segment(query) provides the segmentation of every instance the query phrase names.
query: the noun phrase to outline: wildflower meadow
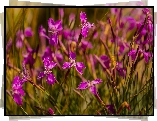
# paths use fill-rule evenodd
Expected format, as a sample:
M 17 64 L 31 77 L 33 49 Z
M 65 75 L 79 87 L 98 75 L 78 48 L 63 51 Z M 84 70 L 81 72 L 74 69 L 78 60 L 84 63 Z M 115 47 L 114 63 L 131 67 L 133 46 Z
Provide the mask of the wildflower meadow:
M 5 62 L 6 66 L 5 75 L 5 115 L 45 115 L 124 115 L 154 115 L 154 71 L 153 67 L 154 45 L 154 14 L 153 7 L 138 6 L 132 7 L 103 6 L 95 8 L 94 7 L 75 7 L 65 6 L 32 7 L 19 7 L 15 8 L 10 6 L 5 8 L 6 12 L 5 19 L 6 26 L 5 33 Z

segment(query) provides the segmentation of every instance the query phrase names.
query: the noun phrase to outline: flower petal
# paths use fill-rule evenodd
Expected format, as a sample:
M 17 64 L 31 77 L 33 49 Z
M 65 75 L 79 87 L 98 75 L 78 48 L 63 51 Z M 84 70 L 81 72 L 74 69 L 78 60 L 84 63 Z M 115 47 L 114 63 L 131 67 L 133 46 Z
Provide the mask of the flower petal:
M 65 62 L 62 67 L 64 69 L 71 68 L 71 63 L 69 62 Z
M 88 89 L 95 95 L 97 95 L 97 90 L 95 86 L 92 86 Z
M 12 88 L 13 90 L 17 90 L 22 88 L 22 81 L 21 81 L 19 76 L 16 76 L 16 78 L 15 76 L 12 84 Z
M 37 78 L 38 80 L 44 77 L 45 76 L 44 72 L 40 72 Z
M 17 94 L 15 94 L 14 93 L 13 98 L 16 103 L 16 104 L 21 105 L 23 104 L 21 96 Z
M 111 13 L 113 14 L 117 14 L 118 12 L 118 8 L 111 8 Z
M 108 56 L 104 55 L 99 57 L 101 58 L 99 59 L 103 60 L 103 62 L 107 69 L 110 68 L 110 58 Z
M 84 89 L 87 89 L 88 87 L 88 82 L 81 82 L 77 89 L 82 89 L 80 90 Z
M 20 95 L 23 96 L 25 95 L 25 93 L 23 89 L 22 88 L 18 90 Z
M 120 67 L 116 68 L 120 76 L 125 77 L 126 75 L 126 68 L 118 68 Z
M 63 28 L 62 27 L 61 20 L 57 20 L 55 23 L 55 27 L 57 31 L 61 31 Z
M 50 61 L 48 68 L 49 69 L 55 68 L 54 67 L 58 64 L 56 62 Z
M 87 48 L 92 48 L 93 47 L 91 43 L 83 39 L 82 41 L 81 39 L 81 48 L 85 50 Z
M 46 29 L 44 28 L 43 27 L 42 25 L 40 26 L 38 31 L 40 36 L 45 36 L 46 34 Z
M 55 76 L 51 73 L 47 76 L 46 82 L 47 81 L 48 84 L 53 84 L 57 81 L 56 80 Z
M 57 34 L 53 34 L 50 36 L 49 43 L 49 44 L 53 46 L 58 44 L 58 38 Z
M 143 52 L 143 55 L 145 59 L 145 62 L 148 63 L 150 55 L 150 53 L 148 52 Z
M 136 50 L 131 50 L 128 54 L 128 56 L 131 56 L 132 60 L 135 60 L 136 56 Z
M 18 48 L 22 48 L 23 46 L 23 41 L 19 39 L 19 40 L 16 41 L 16 47 Z
M 57 52 L 55 55 L 57 59 L 59 62 L 63 60 L 63 55 L 61 53 Z
M 81 11 L 80 15 L 81 23 L 83 24 L 87 22 L 86 13 Z
M 49 18 L 48 21 L 48 25 L 49 29 L 54 29 L 55 27 L 55 23 L 53 19 L 51 18 Z
M 44 60 L 44 58 L 50 58 L 48 59 L 52 60 L 52 52 L 50 47 L 49 46 L 47 47 L 46 48 L 43 55 L 42 56 L 42 60 Z
M 49 70 L 53 68 L 58 64 L 54 62 L 48 57 L 43 59 L 44 67 Z
M 86 68 L 84 64 L 81 62 L 76 62 L 75 70 L 76 69 L 82 76 L 83 72 L 83 69 Z
M 26 37 L 30 37 L 34 35 L 33 34 L 31 27 L 29 27 L 25 29 L 24 34 Z
M 73 13 L 72 12 L 69 16 L 69 20 L 70 24 L 74 19 L 75 21 L 75 14 Z
M 85 39 L 87 37 L 88 31 L 88 27 L 82 27 L 81 32 L 82 35 Z
M 48 108 L 48 110 L 49 114 L 54 115 L 54 111 L 50 108 Z
M 70 52 L 69 55 L 69 59 L 76 60 L 76 54 L 72 52 Z
M 92 81 L 92 84 L 98 84 L 104 82 L 100 79 L 96 79 Z

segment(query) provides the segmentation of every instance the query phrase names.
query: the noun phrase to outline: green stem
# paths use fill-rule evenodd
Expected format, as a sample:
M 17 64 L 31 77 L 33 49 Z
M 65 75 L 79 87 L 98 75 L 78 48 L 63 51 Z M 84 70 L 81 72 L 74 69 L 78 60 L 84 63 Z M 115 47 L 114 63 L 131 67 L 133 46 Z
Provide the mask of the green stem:
M 22 107 L 21 105 L 20 107 L 27 116 L 28 114 Z M 30 116 L 29 117 L 30 119 Z

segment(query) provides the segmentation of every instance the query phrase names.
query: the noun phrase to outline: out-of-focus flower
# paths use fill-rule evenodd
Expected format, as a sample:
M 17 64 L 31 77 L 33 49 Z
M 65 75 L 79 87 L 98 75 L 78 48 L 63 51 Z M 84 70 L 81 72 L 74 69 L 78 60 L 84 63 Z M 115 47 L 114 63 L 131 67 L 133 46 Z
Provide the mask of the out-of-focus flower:
M 52 71 L 49 71 L 57 65 L 58 64 L 54 62 L 48 57 L 46 58 L 43 59 L 44 67 L 45 68 L 44 72 L 40 72 L 37 78 L 38 80 L 44 77 L 45 76 L 46 76 L 46 80 L 48 84 L 54 84 L 56 82 L 56 78 L 55 77 L 52 73 Z
M 125 77 L 126 75 L 126 68 L 123 68 L 121 62 L 116 62 L 116 67 L 115 67 L 118 72 L 120 76 Z M 103 62 L 107 69 L 110 69 L 111 60 L 108 56 L 104 55 L 101 55 L 103 56 L 100 56 L 100 58 Z
M 116 112 L 116 111 L 114 107 L 114 105 L 106 105 L 106 108 L 113 114 L 117 113 Z
M 78 40 L 81 30 L 77 28 L 73 30 L 68 29 L 70 28 L 65 28 L 63 31 L 63 35 L 65 38 L 66 39 L 69 41 L 73 41 L 78 42 Z
M 64 16 L 64 9 L 63 8 L 59 8 L 59 13 L 62 19 Z
M 22 88 L 24 82 L 22 80 L 21 81 L 19 76 L 18 76 L 14 77 L 14 79 L 12 85 L 12 92 L 13 98 L 17 105 L 22 105 L 23 104 L 22 100 L 22 96 L 26 95 L 25 94 L 23 89 Z
M 53 33 L 57 33 L 63 29 L 62 26 L 61 20 L 57 20 L 56 22 L 51 18 L 49 18 L 48 22 L 49 32 Z
M 85 81 L 81 82 L 77 89 L 83 90 L 89 88 L 90 92 L 94 94 L 95 95 L 97 95 L 97 90 L 95 85 L 103 82 L 102 81 L 101 79 L 96 79 L 92 81 Z
M 146 63 L 148 63 L 150 57 L 152 57 L 152 54 L 150 52 L 146 52 L 141 49 L 139 49 L 139 52 L 137 56 L 141 54 L 143 54 L 144 58 Z M 128 53 L 128 56 L 131 56 L 132 60 L 135 60 L 136 58 L 136 56 L 137 50 L 133 49 Z
M 75 62 L 76 60 L 76 54 L 72 52 L 70 52 L 69 56 L 70 62 L 64 62 L 62 68 L 64 69 L 68 69 L 73 67 L 74 66 L 78 73 L 79 72 L 82 76 L 83 72 L 83 69 L 86 68 L 84 64 L 82 63 L 84 62 Z
M 53 46 L 58 44 L 58 35 L 61 30 L 62 32 L 63 27 L 62 29 L 62 24 L 61 20 L 57 20 L 56 22 L 51 18 L 49 18 L 48 23 L 48 32 L 50 33 L 50 37 L 46 37 L 49 39 L 49 42 L 52 46 L 53 44 Z
M 81 46 L 80 47 L 84 50 L 86 50 L 86 48 L 93 48 L 92 43 L 83 39 L 81 41 Z
M 46 29 L 42 27 L 44 26 L 41 25 L 38 30 L 39 35 L 45 37 L 46 37 Z
M 87 22 L 86 13 L 81 11 L 80 15 L 81 25 L 82 29 L 81 27 L 81 33 L 84 38 L 86 38 L 88 33 L 88 30 L 95 25 L 93 24 L 95 23 L 90 24 L 92 23 Z
M 50 108 L 48 108 L 48 111 L 50 115 L 54 115 L 54 111 Z
M 126 22 L 127 24 L 127 31 L 133 30 L 136 26 L 136 21 L 133 17 L 129 16 L 128 16 L 121 18 L 121 22 L 120 27 L 123 28 L 125 24 Z
M 42 56 L 42 60 L 44 60 L 44 58 L 50 58 L 48 59 L 52 60 L 52 52 L 50 47 L 49 46 L 47 47 L 46 48 L 43 55 Z
M 69 16 L 69 23 L 70 23 L 75 20 L 75 14 L 73 13 L 72 12 Z
M 33 36 L 33 33 L 31 27 L 27 27 L 24 32 L 25 37 L 29 37 Z
M 52 55 L 53 59 L 55 56 L 60 63 L 63 59 L 63 55 L 59 52 L 55 52 L 57 53 L 52 53 Z
M 30 64 L 32 66 L 35 62 L 35 58 L 34 60 L 33 55 L 34 51 L 33 50 L 31 51 L 27 51 L 26 53 L 22 53 L 23 57 L 24 57 L 23 62 L 25 64 Z
M 150 9 L 148 8 L 144 8 L 143 11 L 144 14 L 149 14 L 150 13 Z
M 116 39 L 117 43 L 118 51 L 118 55 L 119 55 L 123 54 L 126 49 L 130 47 L 130 45 L 126 42 L 124 42 L 124 39 L 119 37 L 115 37 L 117 38 L 114 40 L 114 39 L 109 40 L 113 43 L 115 43 L 115 41 Z
M 18 30 L 18 32 L 16 34 L 16 47 L 18 48 L 22 48 L 23 46 L 23 42 L 25 37 L 29 37 L 33 36 L 33 33 L 31 28 L 29 27 L 27 27 L 24 31 L 24 32 L 23 34 L 23 30 Z
M 111 8 L 111 13 L 113 14 L 117 14 L 118 10 L 118 8 Z

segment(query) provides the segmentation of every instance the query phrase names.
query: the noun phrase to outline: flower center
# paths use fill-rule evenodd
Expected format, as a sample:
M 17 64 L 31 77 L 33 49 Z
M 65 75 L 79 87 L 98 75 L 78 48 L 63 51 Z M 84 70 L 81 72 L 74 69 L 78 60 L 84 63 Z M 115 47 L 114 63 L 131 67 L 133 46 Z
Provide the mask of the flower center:
M 70 60 L 71 65 L 72 63 L 71 67 L 76 66 L 76 64 L 75 60 L 71 59 Z
M 51 73 L 53 71 L 48 70 L 47 68 L 44 72 L 45 75 L 47 75 Z

